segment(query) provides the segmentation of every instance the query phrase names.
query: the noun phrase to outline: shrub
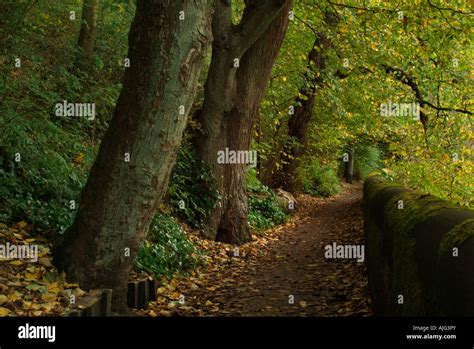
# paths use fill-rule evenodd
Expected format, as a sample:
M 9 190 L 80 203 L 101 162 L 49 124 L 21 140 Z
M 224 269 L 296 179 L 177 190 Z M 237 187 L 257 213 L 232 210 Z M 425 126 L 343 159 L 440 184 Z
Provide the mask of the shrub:
M 123 74 L 123 69 L 117 64 L 117 60 L 122 60 L 127 51 L 126 34 L 133 16 L 133 6 L 124 7 L 121 16 L 116 16 L 117 7 L 126 5 L 104 4 L 101 14 L 103 35 L 99 35 L 92 69 L 86 73 L 74 70 L 74 59 L 78 54 L 76 41 L 71 39 L 70 33 L 78 33 L 80 21 L 72 21 L 66 16 L 61 16 L 65 9 L 79 12 L 82 5 L 78 2 L 67 4 L 60 2 L 35 2 L 27 5 L 28 1 L 6 2 L 1 15 L 9 34 L 4 42 L 8 55 L 0 56 L 0 73 L 3 77 L 0 83 L 1 101 L 0 108 L 0 221 L 5 222 L 24 220 L 35 225 L 36 230 L 63 232 L 72 222 L 76 211 L 68 206 L 73 199 L 78 207 L 80 194 L 101 138 L 106 129 L 121 88 L 117 78 Z M 75 102 L 94 102 L 97 107 L 97 119 L 91 122 L 82 118 L 58 117 L 54 114 L 54 105 L 64 100 Z M 21 57 L 22 70 L 14 67 L 14 57 Z M 113 38 L 113 45 L 104 46 L 101 37 Z M 20 163 L 14 160 L 17 153 L 21 155 Z M 101 60 L 107 62 L 104 67 L 97 63 Z
M 269 188 L 261 183 L 256 176 L 256 171 L 253 169 L 249 169 L 247 177 L 247 189 L 249 194 L 248 201 L 248 221 L 253 230 L 260 230 L 267 229 L 275 225 L 283 223 L 287 220 L 288 215 L 277 205 L 275 193 Z
M 201 228 L 206 218 L 217 203 L 219 196 L 213 175 L 211 169 L 198 159 L 195 152 L 190 146 L 187 141 L 179 148 L 176 165 L 173 169 L 167 192 L 168 196 L 167 201 L 172 205 L 174 213 L 184 220 L 189 225 L 196 228 Z M 184 204 L 184 208 L 180 208 L 180 201 Z
M 381 151 L 377 147 L 370 145 L 366 145 L 362 144 L 355 147 L 354 164 L 354 173 L 357 178 L 362 180 L 366 178 L 368 174 L 376 170 L 381 168 Z
M 171 216 L 161 213 L 157 213 L 154 217 L 150 226 L 149 236 L 139 250 L 134 262 L 134 269 L 138 271 L 144 271 L 153 275 L 158 278 L 162 276 L 170 277 L 177 273 L 181 273 L 194 268 L 202 262 L 201 256 L 202 254 L 192 243 L 176 221 Z
M 340 192 L 341 188 L 337 174 L 333 167 L 329 165 L 321 165 L 314 159 L 307 168 L 303 168 L 300 174 L 302 182 L 302 187 L 303 191 L 309 194 L 324 197 L 329 197 L 335 195 Z
M 79 196 L 87 175 L 87 164 L 91 162 L 93 150 L 81 144 L 78 137 L 66 132 L 52 123 L 48 118 L 39 113 L 36 117 L 30 118 L 22 115 L 12 114 L 13 122 L 9 116 L 0 121 L 0 128 L 9 130 L 0 136 L 1 145 L 0 152 L 0 221 L 11 221 L 26 220 L 34 225 L 38 230 L 62 232 L 71 224 L 76 210 L 70 208 L 70 201 L 74 199 L 77 208 L 79 201 Z M 81 159 L 80 163 L 74 161 L 79 155 Z M 20 161 L 15 161 L 18 155 Z

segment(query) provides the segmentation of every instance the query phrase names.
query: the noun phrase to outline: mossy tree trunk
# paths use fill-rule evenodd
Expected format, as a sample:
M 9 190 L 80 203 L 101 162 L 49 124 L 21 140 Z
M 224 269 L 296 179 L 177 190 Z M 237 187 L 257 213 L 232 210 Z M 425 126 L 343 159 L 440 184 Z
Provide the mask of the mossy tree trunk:
M 126 311 L 126 287 L 133 258 L 146 235 L 152 218 L 166 190 L 168 180 L 186 122 L 187 114 L 193 101 L 199 73 L 211 36 L 211 23 L 213 4 L 207 0 L 183 0 L 179 1 L 139 0 L 129 36 L 129 55 L 131 66 L 125 73 L 122 90 L 109 126 L 81 197 L 81 201 L 75 222 L 55 248 L 54 261 L 59 268 L 66 271 L 69 280 L 77 282 L 83 289 L 102 288 L 113 288 L 113 309 L 119 312 Z M 185 11 L 185 20 L 179 21 L 179 11 Z M 185 114 L 180 113 L 183 105 L 185 109 Z
M 236 26 L 232 24 L 230 5 L 228 1 L 218 0 L 213 25 L 214 42 L 212 59 L 205 87 L 205 98 L 199 120 L 203 132 L 195 138 L 199 157 L 212 168 L 222 198 L 207 220 L 204 235 L 209 238 L 239 244 L 249 241 L 250 237 L 247 221 L 246 164 L 217 164 L 217 152 L 226 149 L 237 151 L 249 151 L 252 130 L 258 116 L 258 112 L 273 65 L 287 30 L 289 19 L 288 12 L 292 5 L 292 0 L 247 0 L 241 22 Z

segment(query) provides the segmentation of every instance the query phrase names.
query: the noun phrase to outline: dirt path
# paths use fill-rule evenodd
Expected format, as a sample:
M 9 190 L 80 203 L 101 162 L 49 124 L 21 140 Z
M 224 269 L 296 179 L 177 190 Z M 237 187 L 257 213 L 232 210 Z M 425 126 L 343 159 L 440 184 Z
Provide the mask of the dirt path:
M 222 272 L 216 272 L 199 288 L 186 293 L 186 304 L 173 306 L 172 315 L 216 315 L 249 316 L 363 316 L 371 314 L 368 298 L 367 283 L 365 265 L 353 259 L 326 259 L 324 246 L 334 244 L 363 245 L 361 207 L 361 185 L 346 185 L 342 194 L 325 200 L 303 195 L 297 198 L 299 204 L 297 212 L 290 222 L 281 228 L 261 252 L 245 256 L 245 247 L 237 264 L 229 262 Z M 192 313 L 191 309 L 202 309 L 197 313 Z

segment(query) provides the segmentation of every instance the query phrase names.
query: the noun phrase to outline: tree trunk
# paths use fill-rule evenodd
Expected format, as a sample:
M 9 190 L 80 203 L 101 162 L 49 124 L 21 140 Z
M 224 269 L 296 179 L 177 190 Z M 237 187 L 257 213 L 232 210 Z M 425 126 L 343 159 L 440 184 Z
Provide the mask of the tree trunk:
M 303 154 L 307 139 L 307 134 L 310 122 L 313 117 L 313 111 L 315 100 L 316 88 L 323 88 L 323 82 L 322 73 L 326 66 L 325 51 L 328 45 L 328 41 L 324 35 L 318 35 L 308 56 L 307 68 L 304 75 L 308 86 L 304 85 L 300 90 L 298 95 L 295 99 L 294 106 L 294 113 L 288 118 L 288 138 L 291 142 L 284 146 L 279 158 L 280 158 L 281 168 L 274 170 L 271 183 L 271 187 L 280 187 L 287 191 L 292 192 L 296 191 L 299 185 L 297 180 L 296 171 L 299 165 L 299 159 Z M 300 95 L 305 97 L 302 99 Z
M 288 13 L 293 1 L 268 0 L 264 1 L 248 0 L 240 24 L 234 28 L 230 20 L 230 8 L 225 1 L 219 1 L 213 23 L 214 42 L 212 59 L 205 87 L 205 97 L 202 111 L 199 119 L 203 132 L 197 136 L 196 143 L 199 157 L 212 168 L 222 198 L 207 220 L 204 235 L 209 238 L 232 243 L 241 244 L 250 240 L 250 234 L 247 222 L 248 207 L 247 203 L 246 180 L 247 164 L 217 164 L 217 153 L 227 148 L 233 151 L 249 151 L 252 131 L 271 70 L 288 27 Z M 238 68 L 236 64 L 238 58 Z
M 210 31 L 213 8 L 212 2 L 205 0 L 164 1 L 160 0 L 139 0 L 129 36 L 129 56 L 132 66 L 126 70 L 122 90 L 109 126 L 81 197 L 81 201 L 75 222 L 55 248 L 54 260 L 59 269 L 66 271 L 68 279 L 79 283 L 82 288 L 113 288 L 113 309 L 120 312 L 126 310 L 126 286 L 132 261 L 147 232 L 152 218 L 166 190 L 168 180 L 193 100 L 200 70 L 211 35 Z M 179 11 L 185 11 L 185 21 L 179 21 Z M 185 109 L 185 114 L 180 113 L 182 105 Z
M 296 101 L 298 103 L 288 121 L 288 138 L 293 142 L 284 146 L 280 158 L 281 168 L 276 171 L 271 184 L 272 187 L 280 187 L 289 192 L 294 192 L 298 189 L 299 185 L 296 174 L 296 171 L 299 165 L 300 157 L 303 155 L 307 140 L 307 136 L 309 124 L 313 117 L 313 111 L 315 100 L 315 93 L 307 90 L 300 90 L 301 94 L 306 96 L 306 99 L 297 98 Z
M 345 181 L 348 183 L 352 183 L 354 178 L 354 160 L 355 150 L 353 145 L 349 150 L 348 155 L 348 161 L 345 162 L 344 173 Z
M 322 32 L 317 34 L 313 46 L 308 55 L 308 61 L 306 70 L 304 74 L 306 84 L 300 90 L 294 102 L 294 113 L 289 117 L 288 124 L 288 139 L 292 141 L 284 146 L 282 151 L 279 157 L 281 165 L 280 169 L 274 169 L 270 185 L 273 187 L 280 187 L 287 191 L 292 192 L 296 191 L 300 184 L 297 179 L 296 172 L 300 162 L 300 158 L 304 153 L 306 145 L 309 125 L 313 117 L 313 112 L 317 89 L 324 88 L 324 83 L 323 74 L 327 65 L 327 51 L 331 46 L 330 40 Z M 327 11 L 324 18 L 324 23 L 331 27 L 335 27 L 340 20 L 337 16 Z M 300 98 L 301 94 L 304 98 Z
M 96 37 L 97 25 L 97 16 L 98 12 L 99 0 L 84 0 L 83 4 L 83 8 L 81 22 L 81 26 L 78 43 L 79 46 L 82 50 L 82 54 L 79 60 L 79 68 L 84 69 L 90 65 L 94 49 Z

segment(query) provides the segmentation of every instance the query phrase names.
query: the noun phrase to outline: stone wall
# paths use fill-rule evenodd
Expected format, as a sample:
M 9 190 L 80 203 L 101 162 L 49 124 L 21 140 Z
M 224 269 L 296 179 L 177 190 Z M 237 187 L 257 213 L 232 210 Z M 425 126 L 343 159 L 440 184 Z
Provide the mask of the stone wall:
M 474 211 L 457 207 L 453 204 L 430 195 L 422 194 L 408 189 L 377 176 L 371 176 L 364 183 L 364 227 L 366 250 L 366 259 L 370 291 L 376 314 L 391 316 L 474 316 Z

